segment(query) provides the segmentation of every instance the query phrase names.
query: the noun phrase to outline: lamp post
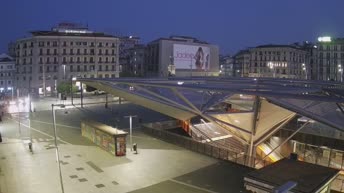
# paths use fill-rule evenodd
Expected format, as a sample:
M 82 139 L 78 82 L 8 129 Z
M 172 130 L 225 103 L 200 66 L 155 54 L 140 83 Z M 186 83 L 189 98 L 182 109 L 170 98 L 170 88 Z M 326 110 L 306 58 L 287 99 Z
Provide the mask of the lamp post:
M 130 131 L 129 129 L 130 133 L 129 131 L 130 138 L 130 142 L 131 148 L 131 151 L 133 147 L 132 140 L 132 118 L 134 117 L 138 117 L 135 115 L 128 115 L 130 116 L 125 116 L 125 118 L 129 118 L 129 127 Z
M 54 107 L 59 107 L 63 108 L 66 106 L 62 104 L 52 104 L 52 112 L 53 118 L 54 134 L 54 138 L 56 153 L 56 157 L 58 164 L 59 176 L 60 180 L 60 184 L 62 193 L 64 193 L 64 190 L 62 177 L 62 173 L 60 164 L 59 153 L 57 142 L 56 120 L 55 115 L 55 111 Z

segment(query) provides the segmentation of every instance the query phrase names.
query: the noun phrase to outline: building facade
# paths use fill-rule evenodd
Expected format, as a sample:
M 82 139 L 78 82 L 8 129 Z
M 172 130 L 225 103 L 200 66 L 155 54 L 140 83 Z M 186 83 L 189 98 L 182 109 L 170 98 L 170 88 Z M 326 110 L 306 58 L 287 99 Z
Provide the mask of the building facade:
M 139 44 L 140 40 L 140 38 L 135 36 L 121 36 L 120 39 L 119 53 L 120 75 L 124 77 L 140 76 L 136 68 L 136 73 L 134 69 L 136 64 L 137 66 L 139 62 L 140 61 L 136 62 L 135 59 L 139 59 L 138 56 L 139 55 L 135 56 L 136 49 L 139 49 L 136 51 L 140 52 L 140 49 L 141 45 Z
M 231 77 L 233 77 L 237 76 L 237 70 L 234 65 L 234 62 L 233 57 L 232 57 L 229 55 L 221 56 L 220 54 L 220 76 Z M 240 74 L 239 75 L 240 77 Z
M 15 84 L 15 60 L 10 56 L 6 54 L 1 54 L 0 57 L 0 93 L 9 93 L 13 92 Z
M 238 71 L 239 70 L 241 71 L 239 72 L 241 77 L 249 77 L 250 68 L 249 70 L 250 62 L 250 53 L 249 49 L 245 49 L 247 50 L 241 50 L 234 56 L 233 57 L 233 61 L 234 65 Z
M 308 79 L 309 65 L 309 61 L 308 52 L 303 49 L 299 46 L 293 45 L 264 45 L 239 52 L 235 57 L 235 63 L 237 66 L 241 66 L 242 72 L 242 77 L 264 77 L 279 78 L 302 79 Z
M 74 24 L 64 23 L 57 26 L 50 31 L 35 31 L 31 32 L 32 36 L 27 38 L 20 39 L 16 41 L 16 68 L 18 89 L 24 94 L 29 91 L 45 95 L 48 92 L 52 92 L 56 89 L 56 85 L 62 81 L 70 81 L 73 77 L 92 78 L 114 78 L 119 76 L 119 38 L 101 33 L 89 31 L 88 28 L 78 26 Z
M 137 77 L 143 77 L 144 75 L 144 68 L 145 56 L 144 58 L 145 52 L 145 46 L 143 45 L 135 45 L 134 47 L 127 50 L 128 52 L 128 58 L 127 65 L 123 66 L 122 65 L 121 74 L 121 78 L 122 76 Z
M 343 81 L 344 56 L 344 38 L 319 37 L 318 40 L 314 49 L 315 54 L 315 58 L 317 65 L 317 72 L 316 70 L 317 78 L 318 80 L 333 81 Z
M 149 43 L 147 45 L 145 53 L 145 75 L 159 77 L 178 76 L 184 77 L 189 76 L 215 76 L 219 75 L 219 51 L 218 46 L 210 44 L 192 37 L 178 36 L 172 36 L 168 38 L 160 38 Z

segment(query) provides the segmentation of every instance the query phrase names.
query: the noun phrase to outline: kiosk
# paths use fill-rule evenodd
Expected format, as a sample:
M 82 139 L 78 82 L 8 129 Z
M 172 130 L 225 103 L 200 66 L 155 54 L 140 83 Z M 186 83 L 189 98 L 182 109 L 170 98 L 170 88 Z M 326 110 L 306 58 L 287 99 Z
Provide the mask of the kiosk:
M 114 155 L 118 156 L 122 156 L 126 155 L 126 137 L 128 133 L 118 129 L 95 121 L 87 120 L 83 120 L 81 123 L 81 130 L 82 136 L 87 138 L 102 148 Z

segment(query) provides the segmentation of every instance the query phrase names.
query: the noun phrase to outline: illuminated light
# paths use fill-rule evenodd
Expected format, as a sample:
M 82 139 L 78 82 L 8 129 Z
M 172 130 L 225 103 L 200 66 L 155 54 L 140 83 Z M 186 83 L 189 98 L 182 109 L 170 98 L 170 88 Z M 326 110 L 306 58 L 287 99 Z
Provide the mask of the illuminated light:
M 11 105 L 15 105 L 17 103 L 14 101 L 10 101 L 9 105 L 10 104 Z
M 12 87 L 9 87 L 6 89 L 11 90 L 12 90 Z
M 222 70 L 218 71 L 221 73 L 222 73 Z
M 317 48 L 316 44 L 315 46 L 314 44 L 314 48 Z
M 75 77 L 72 78 L 73 82 L 74 81 L 78 79 Z
M 235 123 L 240 123 L 240 121 L 238 120 L 234 120 Z
M 244 95 L 242 94 L 238 95 L 241 97 Z
M 252 79 L 255 81 L 257 81 L 257 78 Z
M 318 41 L 321 42 L 331 42 L 331 37 L 327 36 L 323 36 L 325 37 L 318 37 Z
M 51 92 L 51 87 L 49 86 L 50 87 L 46 87 L 46 90 L 49 92 Z
M 184 83 L 185 82 L 178 81 L 177 84 L 179 85 L 183 85 Z
M 130 40 L 133 36 L 129 36 Z

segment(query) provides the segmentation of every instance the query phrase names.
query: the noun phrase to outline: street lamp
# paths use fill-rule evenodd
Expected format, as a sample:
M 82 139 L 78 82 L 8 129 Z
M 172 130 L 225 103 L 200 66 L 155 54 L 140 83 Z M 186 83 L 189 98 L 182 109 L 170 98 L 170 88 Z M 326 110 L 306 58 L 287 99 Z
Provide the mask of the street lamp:
M 62 104 L 52 104 L 52 112 L 53 118 L 54 134 L 54 138 L 56 153 L 56 158 L 58 163 L 58 167 L 60 180 L 60 184 L 62 192 L 63 193 L 64 193 L 64 190 L 62 177 L 62 173 L 60 164 L 59 153 L 57 142 L 56 121 L 55 115 L 55 111 L 54 107 L 58 107 L 63 108 L 66 106 Z
M 137 115 L 128 115 L 130 116 L 125 116 L 125 118 L 129 118 L 129 120 L 130 132 L 129 133 L 130 137 L 131 151 L 133 147 L 132 138 L 132 119 L 133 117 L 137 117 Z

